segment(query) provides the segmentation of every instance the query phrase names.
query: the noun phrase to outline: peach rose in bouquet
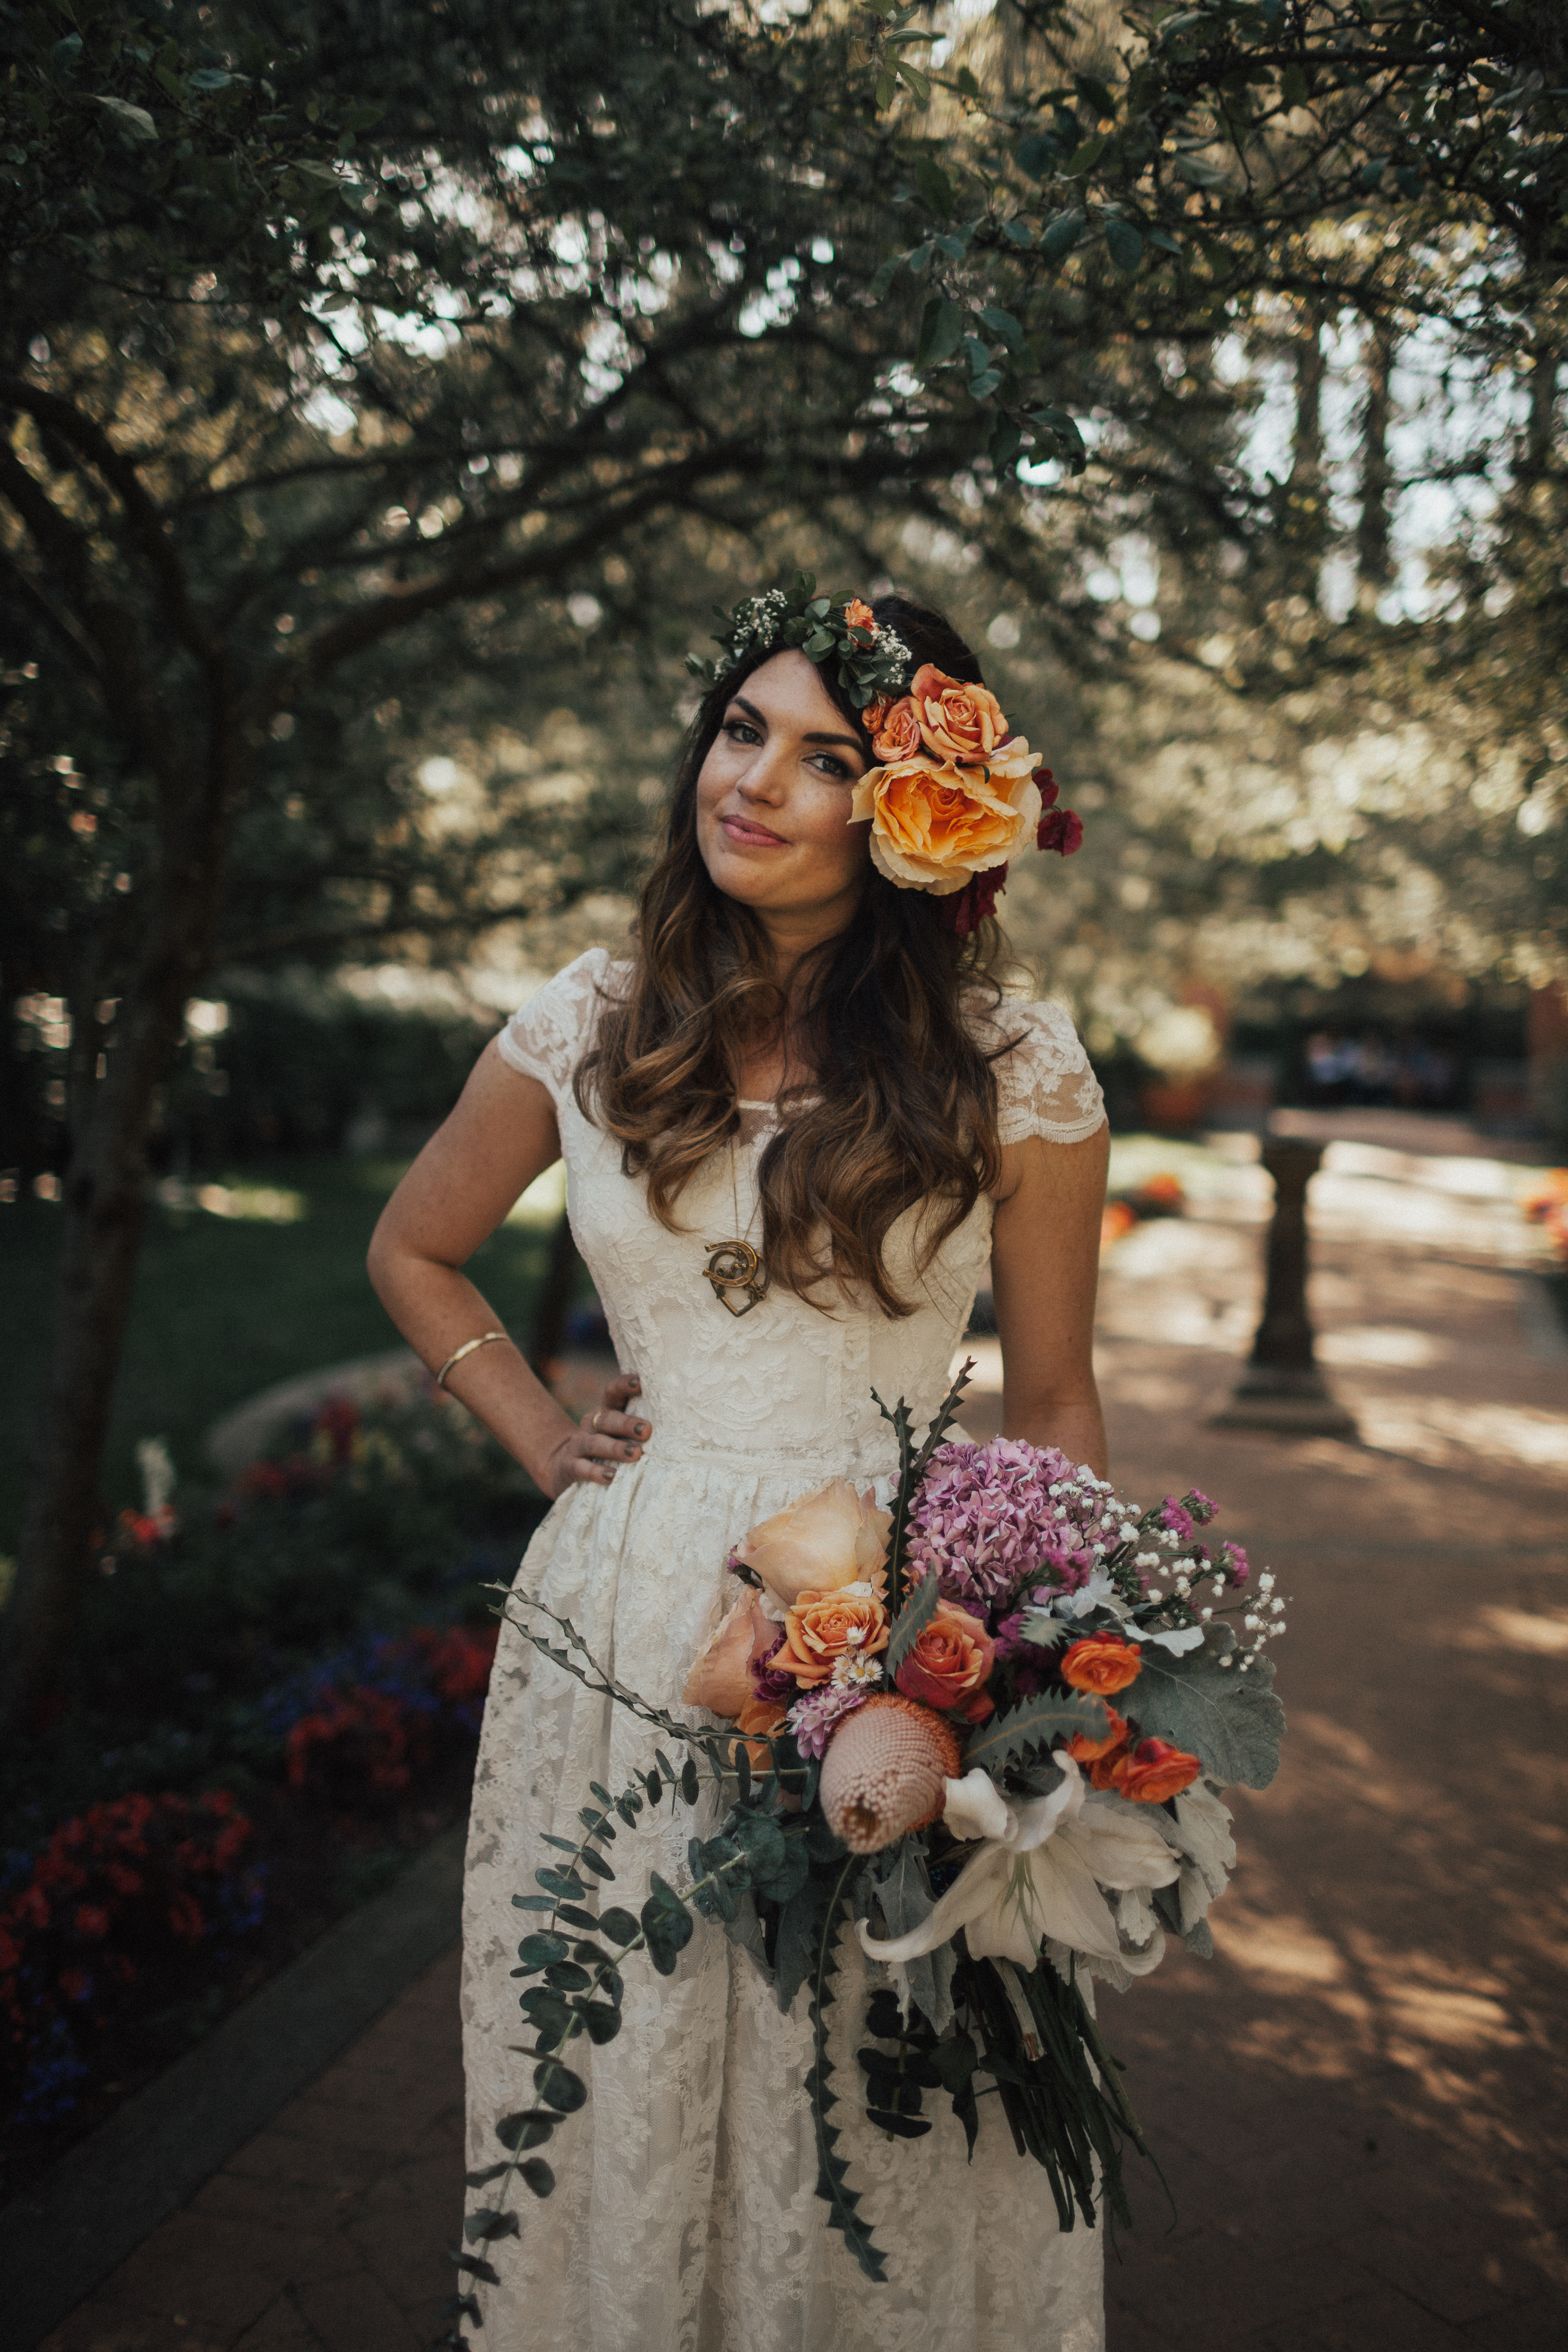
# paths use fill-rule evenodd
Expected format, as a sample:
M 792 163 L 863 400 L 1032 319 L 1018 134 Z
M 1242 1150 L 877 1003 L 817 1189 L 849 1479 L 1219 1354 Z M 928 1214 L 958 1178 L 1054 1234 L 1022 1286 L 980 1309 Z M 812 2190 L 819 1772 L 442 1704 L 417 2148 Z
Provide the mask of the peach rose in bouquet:
M 762 1657 L 777 1641 L 778 1630 L 754 1595 L 743 1593 L 704 1643 L 692 1664 L 682 1695 L 682 1704 L 701 1706 L 719 1716 L 736 1720 L 757 1696 L 750 1672 L 752 1660 Z
M 871 767 L 854 786 L 851 818 L 871 820 L 870 851 L 875 867 L 894 884 L 943 896 L 963 889 L 973 873 L 1002 865 L 1032 841 L 1041 815 L 1040 793 L 1032 778 L 1033 756 L 1021 740 L 1016 749 L 1011 744 L 987 767 L 964 767 L 922 755 Z
M 1008 734 L 1007 723 L 995 697 L 984 686 L 956 680 L 930 663 L 918 669 L 909 691 L 926 745 L 942 758 L 962 763 L 987 762 Z
M 862 1496 L 847 1480 L 838 1476 L 753 1527 L 734 1548 L 734 1559 L 758 1577 L 770 1594 L 788 1609 L 804 1591 L 828 1592 L 848 1584 L 868 1583 L 880 1593 L 884 1584 L 883 1565 L 892 1517 L 877 1507 L 869 1490 Z

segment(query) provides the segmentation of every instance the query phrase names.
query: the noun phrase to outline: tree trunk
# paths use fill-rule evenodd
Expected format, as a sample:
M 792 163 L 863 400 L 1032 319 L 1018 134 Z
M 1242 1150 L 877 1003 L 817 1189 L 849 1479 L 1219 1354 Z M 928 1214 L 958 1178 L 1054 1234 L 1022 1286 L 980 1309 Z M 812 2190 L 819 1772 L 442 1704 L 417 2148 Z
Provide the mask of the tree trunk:
M 1392 483 L 1387 446 L 1391 412 L 1390 383 L 1393 356 L 1391 337 L 1379 329 L 1372 336 L 1366 352 L 1367 389 L 1362 419 L 1361 500 L 1356 542 L 1361 603 L 1373 607 L 1391 578 L 1389 498 Z
M 143 1228 L 149 1139 L 156 1094 L 178 1045 L 185 1004 L 206 963 L 218 876 L 188 850 L 169 879 L 176 902 L 165 908 L 119 1008 L 115 1041 L 100 1080 L 90 992 L 74 1006 L 70 1159 L 64 1181 L 64 1223 L 47 1368 L 37 1410 L 16 1581 L 4 1620 L 5 1639 L 0 1660 L 0 1725 L 10 1737 L 37 1727 L 65 1695 L 66 1664 L 101 1518 L 100 1468 Z

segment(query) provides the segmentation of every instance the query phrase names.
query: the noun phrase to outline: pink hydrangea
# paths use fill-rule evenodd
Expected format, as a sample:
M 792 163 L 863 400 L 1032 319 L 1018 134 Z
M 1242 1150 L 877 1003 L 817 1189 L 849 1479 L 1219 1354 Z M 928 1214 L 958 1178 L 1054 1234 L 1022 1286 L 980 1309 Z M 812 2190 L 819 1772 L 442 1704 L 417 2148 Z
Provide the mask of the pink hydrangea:
M 910 1513 L 909 1571 L 918 1580 L 934 1569 L 943 1594 L 990 1620 L 1027 1579 L 1041 1579 L 1055 1589 L 1075 1590 L 1086 1582 L 1099 1559 L 1118 1541 L 1121 1513 L 1110 1521 L 1104 1515 L 1110 1490 L 1086 1477 L 1062 1453 L 1001 1437 L 984 1446 L 966 1442 L 952 1442 L 936 1449 Z

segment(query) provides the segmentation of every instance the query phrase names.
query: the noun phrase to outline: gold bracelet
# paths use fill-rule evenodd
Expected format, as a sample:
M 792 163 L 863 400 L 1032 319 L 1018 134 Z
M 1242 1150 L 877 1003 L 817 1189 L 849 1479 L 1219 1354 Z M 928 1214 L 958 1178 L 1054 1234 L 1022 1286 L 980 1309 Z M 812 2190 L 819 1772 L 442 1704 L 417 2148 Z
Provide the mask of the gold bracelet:
M 508 1333 L 500 1329 L 493 1329 L 468 1340 L 459 1347 L 450 1355 L 435 1377 L 437 1387 L 445 1390 L 448 1374 L 460 1362 L 472 1352 L 493 1341 L 505 1341 L 510 1337 Z

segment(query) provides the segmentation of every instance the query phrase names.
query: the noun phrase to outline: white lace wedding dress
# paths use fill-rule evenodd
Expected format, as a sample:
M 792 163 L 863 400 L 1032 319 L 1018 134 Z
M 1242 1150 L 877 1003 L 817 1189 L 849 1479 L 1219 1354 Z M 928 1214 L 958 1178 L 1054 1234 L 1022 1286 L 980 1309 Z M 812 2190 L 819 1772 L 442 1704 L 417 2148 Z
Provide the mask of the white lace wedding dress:
M 804 2078 L 810 2064 L 805 1992 L 784 2016 L 762 1971 L 712 1924 L 700 1923 L 671 1979 L 628 1962 L 621 2036 L 596 2053 L 574 2043 L 570 2063 L 591 2074 L 591 2098 L 544 2150 L 558 2184 L 547 2201 L 521 2193 L 522 2236 L 492 2249 L 503 2284 L 480 2287 L 487 2352 L 1097 2352 L 1103 2341 L 1100 2228 L 1060 2233 L 1043 2172 L 1018 2156 L 994 2099 L 984 2100 L 973 2162 L 944 2097 L 927 2095 L 935 2127 L 920 2141 L 892 2142 L 866 2121 L 856 2060 L 868 1965 L 846 1937 L 833 2027 L 843 2153 L 888 2262 L 889 2284 L 869 2284 L 825 2218 Z M 843 1306 L 829 1316 L 779 1290 L 742 1318 L 731 1317 L 704 1279 L 705 1246 L 736 1232 L 730 1154 L 721 1155 L 681 1202 L 689 1233 L 670 1234 L 648 1213 L 641 1183 L 622 1174 L 619 1146 L 582 1118 L 570 1085 L 614 968 L 601 950 L 582 957 L 531 1000 L 500 1037 L 503 1058 L 548 1087 L 557 1106 L 573 1230 L 605 1306 L 622 1367 L 637 1369 L 654 1434 L 640 1465 L 622 1466 L 608 1488 L 576 1487 L 554 1506 L 530 1545 L 517 1583 L 575 1622 L 598 1661 L 654 1704 L 677 1705 L 689 1663 L 726 1598 L 728 1550 L 743 1530 L 836 1473 L 866 1484 L 897 1462 L 870 1391 L 908 1398 L 921 1423 L 937 1408 L 988 1256 L 992 1203 L 983 1200 L 924 1276 L 918 1310 L 901 1322 Z M 530 1921 L 510 1904 L 552 1855 L 540 1834 L 574 1835 L 590 1779 L 617 1790 L 656 1744 L 628 1716 L 596 1698 L 503 1626 L 479 1756 L 467 1864 L 464 2004 L 470 2168 L 497 2160 L 496 2120 L 533 2102 L 515 1949 Z M 1005 1006 L 1000 1016 L 1024 1041 L 999 1065 L 1002 1138 L 1086 1139 L 1102 1121 L 1100 1094 L 1068 1017 L 1058 1006 Z M 606 1900 L 639 1907 L 652 1869 L 680 1885 L 692 1816 L 668 1808 L 617 1838 Z M 742 1232 L 756 1202 L 752 1171 L 773 1113 L 752 1105 L 733 1163 Z M 892 1232 L 888 1264 L 908 1285 L 910 1219 Z

